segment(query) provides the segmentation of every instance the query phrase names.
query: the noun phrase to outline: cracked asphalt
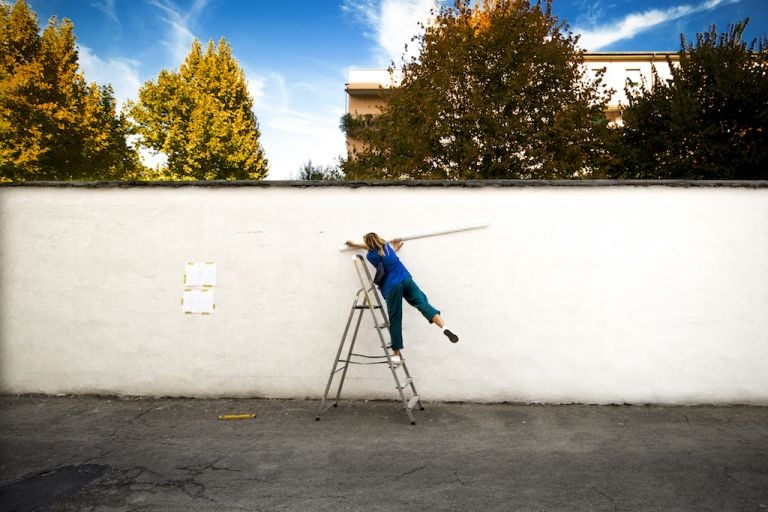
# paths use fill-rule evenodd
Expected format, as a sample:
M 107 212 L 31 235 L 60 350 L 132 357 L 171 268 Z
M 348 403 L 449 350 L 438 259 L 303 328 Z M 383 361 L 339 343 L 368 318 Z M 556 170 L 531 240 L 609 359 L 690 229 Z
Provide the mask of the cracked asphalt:
M 0 511 L 357 511 L 400 510 L 513 511 L 768 511 L 768 408 L 749 407 L 562 406 L 426 403 L 426 411 L 416 411 L 417 425 L 411 426 L 397 401 L 344 401 L 315 421 L 318 401 L 227 399 L 139 399 L 7 396 L 0 398 Z M 257 413 L 255 420 L 221 421 L 216 417 L 231 413 Z

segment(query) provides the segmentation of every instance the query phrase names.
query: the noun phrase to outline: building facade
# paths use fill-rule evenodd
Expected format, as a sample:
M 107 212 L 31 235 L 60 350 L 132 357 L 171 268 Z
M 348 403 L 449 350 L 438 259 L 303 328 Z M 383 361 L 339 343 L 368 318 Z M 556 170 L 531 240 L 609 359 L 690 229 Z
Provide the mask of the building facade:
M 606 112 L 609 123 L 620 124 L 622 105 L 628 104 L 624 86 L 638 86 L 645 82 L 649 88 L 653 86 L 652 73 L 654 67 L 661 80 L 671 80 L 670 61 L 673 66 L 680 60 L 677 52 L 586 52 L 584 56 L 584 65 L 587 71 L 585 76 L 594 77 L 599 71 L 604 70 L 603 80 L 607 87 L 614 91 L 607 105 Z M 354 115 L 378 114 L 386 99 L 386 91 L 399 85 L 400 76 L 393 76 L 385 69 L 350 69 L 349 80 L 345 87 L 347 95 L 346 113 Z M 360 143 L 347 137 L 347 148 L 349 153 L 355 148 L 359 148 Z

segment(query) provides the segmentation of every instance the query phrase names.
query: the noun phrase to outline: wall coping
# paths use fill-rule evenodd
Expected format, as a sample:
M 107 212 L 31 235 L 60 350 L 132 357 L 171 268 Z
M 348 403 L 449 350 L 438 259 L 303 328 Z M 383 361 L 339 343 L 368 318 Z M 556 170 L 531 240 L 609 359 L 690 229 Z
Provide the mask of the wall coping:
M 215 188 L 249 187 L 264 188 L 302 188 L 335 187 L 341 188 L 396 187 L 423 188 L 460 188 L 555 187 L 662 187 L 685 188 L 768 188 L 768 180 L 582 180 L 374 180 L 352 181 L 310 180 L 305 181 L 291 180 L 203 180 L 199 181 L 37 181 L 6 183 L 0 183 L 0 188 L 84 188 L 89 189 L 112 188 L 173 188 L 192 187 Z

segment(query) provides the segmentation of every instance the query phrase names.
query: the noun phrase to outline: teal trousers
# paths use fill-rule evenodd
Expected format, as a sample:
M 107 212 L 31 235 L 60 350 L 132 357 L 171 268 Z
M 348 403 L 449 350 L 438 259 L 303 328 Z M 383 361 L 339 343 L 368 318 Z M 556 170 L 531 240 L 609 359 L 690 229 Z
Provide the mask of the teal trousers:
M 399 350 L 403 348 L 402 325 L 402 303 L 404 298 L 411 305 L 421 312 L 422 315 L 431 323 L 434 316 L 441 313 L 429 303 L 427 297 L 411 278 L 407 278 L 393 287 L 385 298 L 387 306 L 390 328 L 391 346 L 393 350 Z

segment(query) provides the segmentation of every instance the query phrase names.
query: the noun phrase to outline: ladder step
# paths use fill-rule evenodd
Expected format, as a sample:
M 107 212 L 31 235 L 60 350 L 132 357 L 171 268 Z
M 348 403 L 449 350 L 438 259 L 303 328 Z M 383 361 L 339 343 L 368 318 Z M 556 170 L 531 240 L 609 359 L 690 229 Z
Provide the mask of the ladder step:
M 413 379 L 411 377 L 407 377 L 399 387 L 396 387 L 396 389 L 404 389 L 413 382 Z
M 408 402 L 408 409 L 412 410 L 418 402 L 419 402 L 420 398 L 417 394 L 416 396 L 413 396 Z

